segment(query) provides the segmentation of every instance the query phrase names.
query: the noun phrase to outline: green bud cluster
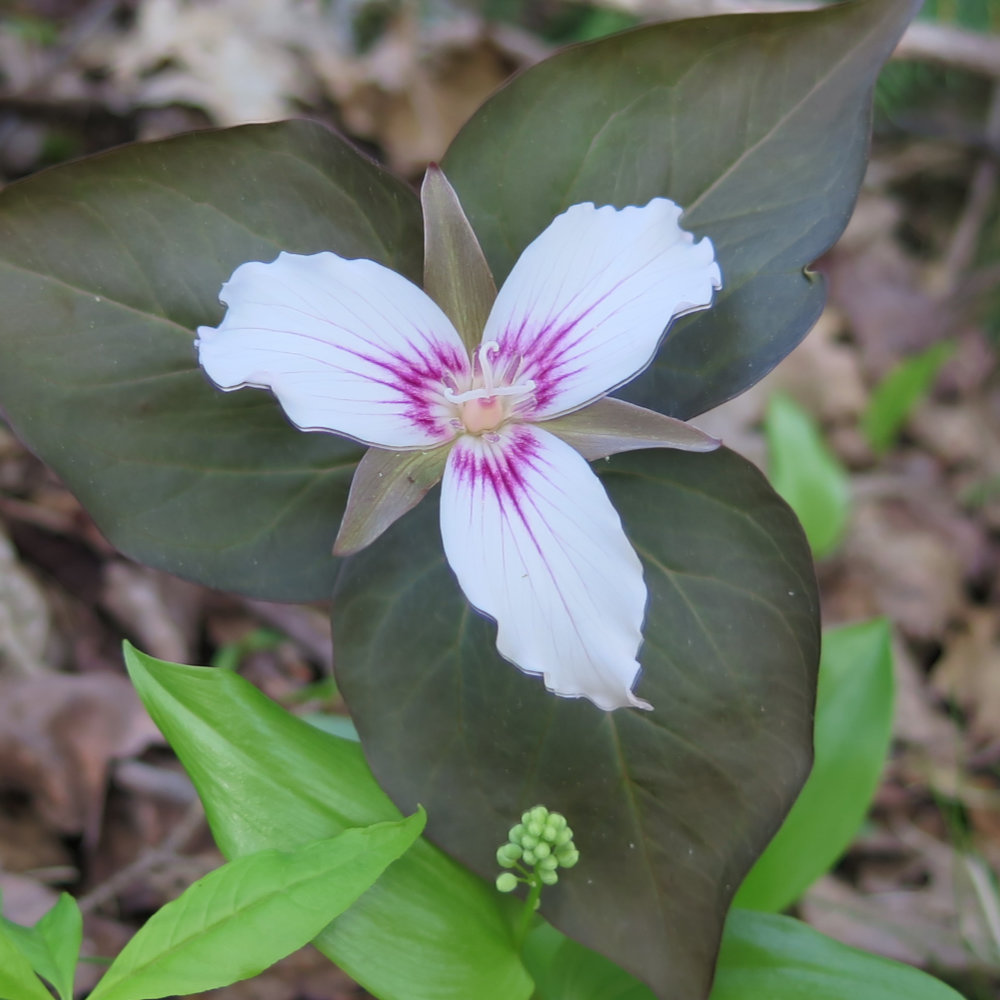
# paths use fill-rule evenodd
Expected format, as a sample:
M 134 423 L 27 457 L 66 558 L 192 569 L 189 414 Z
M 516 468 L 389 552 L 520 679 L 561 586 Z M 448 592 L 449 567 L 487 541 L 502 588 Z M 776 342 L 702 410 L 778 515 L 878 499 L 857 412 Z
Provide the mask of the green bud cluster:
M 497 861 L 502 868 L 520 870 L 527 878 L 521 878 L 508 871 L 498 876 L 496 883 L 499 892 L 512 892 L 520 881 L 530 884 L 553 885 L 558 882 L 557 868 L 572 868 L 580 858 L 573 841 L 573 833 L 563 815 L 538 805 L 524 812 L 519 823 L 510 829 L 507 842 L 497 850 Z

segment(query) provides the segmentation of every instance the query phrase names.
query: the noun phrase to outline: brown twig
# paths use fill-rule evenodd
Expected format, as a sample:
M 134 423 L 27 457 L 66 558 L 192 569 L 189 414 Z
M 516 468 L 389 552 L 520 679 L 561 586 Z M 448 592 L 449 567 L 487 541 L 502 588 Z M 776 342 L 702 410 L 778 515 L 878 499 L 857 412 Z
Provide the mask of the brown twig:
M 134 861 L 120 870 L 89 892 L 78 899 L 80 910 L 85 914 L 92 912 L 115 897 L 143 875 L 155 869 L 170 864 L 176 860 L 180 851 L 190 838 L 199 831 L 204 821 L 204 811 L 200 801 L 195 799 L 179 822 L 157 846 L 147 849 Z

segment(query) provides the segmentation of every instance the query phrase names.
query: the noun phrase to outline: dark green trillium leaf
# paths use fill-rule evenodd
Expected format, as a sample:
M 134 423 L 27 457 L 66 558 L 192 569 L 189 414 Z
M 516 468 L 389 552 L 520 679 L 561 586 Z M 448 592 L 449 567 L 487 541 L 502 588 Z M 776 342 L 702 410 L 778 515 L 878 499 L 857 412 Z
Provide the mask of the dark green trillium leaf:
M 338 679 L 377 779 L 404 810 L 421 801 L 428 810 L 428 835 L 486 878 L 496 876 L 495 852 L 524 808 L 540 802 L 567 815 L 582 859 L 543 895 L 543 913 L 566 933 L 617 962 L 672 1000 L 702 1000 L 707 995 L 724 917 L 734 891 L 787 812 L 810 766 L 813 701 L 819 648 L 817 598 L 808 546 L 794 516 L 752 465 L 723 448 L 707 455 L 662 450 L 618 456 L 596 467 L 644 564 L 649 600 L 638 695 L 652 703 L 655 710 L 603 712 L 584 700 L 558 699 L 497 655 L 494 625 L 476 615 L 460 593 L 442 554 L 434 503 L 427 500 L 376 545 L 343 562 L 333 602 Z
M 814 12 L 716 17 L 646 27 L 568 50 L 525 72 L 486 103 L 458 135 L 443 164 L 478 235 L 499 284 L 523 248 L 559 213 L 573 203 L 642 204 L 657 196 L 668 196 L 685 208 L 684 225 L 697 235 L 713 238 L 725 285 L 713 308 L 677 323 L 650 370 L 622 391 L 629 400 L 687 419 L 754 384 L 798 343 L 819 314 L 825 295 L 823 281 L 804 270 L 838 238 L 850 215 L 864 170 L 870 131 L 871 91 L 877 74 L 920 0 L 857 0 Z
M 287 423 L 274 399 L 260 390 L 225 394 L 211 387 L 197 365 L 194 329 L 221 320 L 220 287 L 242 261 L 274 259 L 282 249 L 305 254 L 329 249 L 349 257 L 370 257 L 420 281 L 422 236 L 418 199 L 410 189 L 366 160 L 345 142 L 317 124 L 299 122 L 198 133 L 158 143 L 134 146 L 50 170 L 0 192 L 0 406 L 19 436 L 63 477 L 114 543 L 136 559 L 212 585 L 277 600 L 327 597 L 336 564 L 329 556 L 360 447 L 329 434 L 302 434 Z

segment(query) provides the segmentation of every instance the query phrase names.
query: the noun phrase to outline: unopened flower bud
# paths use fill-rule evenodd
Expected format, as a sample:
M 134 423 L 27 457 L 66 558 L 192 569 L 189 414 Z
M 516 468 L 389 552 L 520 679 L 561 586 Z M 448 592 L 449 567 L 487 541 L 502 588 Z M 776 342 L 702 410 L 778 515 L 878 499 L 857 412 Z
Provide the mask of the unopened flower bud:
M 537 871 L 537 875 L 541 882 L 546 885 L 554 885 L 558 882 L 559 878 L 557 871 L 546 869 L 541 869 Z
M 522 854 L 522 848 L 515 844 L 505 844 L 498 849 L 497 854 L 497 860 L 501 867 L 510 868 L 519 860 Z
M 574 849 L 572 850 L 567 850 L 557 853 L 557 858 L 561 867 L 570 868 L 576 865 L 580 856 L 578 851 Z
M 546 842 L 542 841 L 532 850 L 536 860 L 539 860 L 548 857 L 551 853 L 551 848 Z
M 512 892 L 517 886 L 518 880 L 516 876 L 509 872 L 504 872 L 497 876 L 496 881 L 496 887 L 500 892 L 507 893 Z
M 529 810 L 530 821 L 539 822 L 544 826 L 548 818 L 549 814 L 548 809 L 542 805 L 538 805 Z

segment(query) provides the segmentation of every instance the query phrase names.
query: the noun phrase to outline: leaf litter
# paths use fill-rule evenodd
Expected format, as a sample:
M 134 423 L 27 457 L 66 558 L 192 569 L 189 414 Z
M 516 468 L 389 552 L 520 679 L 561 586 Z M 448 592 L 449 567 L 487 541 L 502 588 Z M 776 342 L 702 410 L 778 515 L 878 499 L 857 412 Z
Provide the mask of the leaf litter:
M 850 476 L 852 511 L 844 543 L 818 566 L 827 625 L 886 614 L 895 630 L 897 691 L 894 751 L 867 823 L 842 862 L 807 894 L 799 913 L 826 933 L 934 969 L 977 998 L 990 996 L 1000 978 L 996 876 L 1000 856 L 1000 628 L 997 615 L 1000 526 L 1000 382 L 995 371 L 1000 318 L 991 295 L 1000 257 L 1000 215 L 995 184 L 983 170 L 988 101 L 943 137 L 900 125 L 903 113 L 883 119 L 862 198 L 845 237 L 818 265 L 831 287 L 828 309 L 802 345 L 754 390 L 695 421 L 765 468 L 767 459 L 761 425 L 770 393 L 782 390 L 813 416 Z M 107 545 L 71 496 L 0 425 L 0 883 L 8 916 L 31 923 L 64 887 L 86 902 L 85 951 L 114 953 L 146 915 L 218 861 L 189 784 L 124 680 L 118 647 L 123 635 L 165 660 L 233 662 L 267 692 L 300 711 L 340 708 L 329 688 L 330 638 L 323 609 L 270 606 L 228 598 L 129 563 Z M 13 16 L 0 19 L 0 178 L 12 179 L 74 155 L 192 128 L 309 114 L 342 129 L 392 168 L 414 179 L 441 153 L 466 118 L 509 74 L 541 58 L 551 45 L 551 27 L 525 14 L 520 23 L 491 24 L 468 5 L 323 4 L 317 0 L 160 0 L 74 4 L 13 2 Z M 954 350 L 882 459 L 874 454 L 859 425 L 874 389 L 894 366 L 947 337 Z M 315 954 L 304 951 L 257 979 L 214 994 L 232 1000 L 357 996 L 349 982 Z M 656 3 L 629 6 L 630 13 L 676 13 Z

